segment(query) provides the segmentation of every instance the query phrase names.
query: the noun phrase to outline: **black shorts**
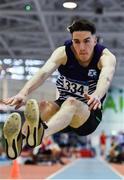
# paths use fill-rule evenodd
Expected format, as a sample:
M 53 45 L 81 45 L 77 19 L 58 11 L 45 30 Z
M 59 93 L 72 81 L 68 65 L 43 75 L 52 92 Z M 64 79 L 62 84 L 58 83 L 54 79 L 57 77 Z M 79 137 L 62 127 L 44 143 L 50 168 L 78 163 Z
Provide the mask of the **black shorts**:
M 68 126 L 64 129 L 60 132 L 62 132 L 66 133 L 67 132 L 72 132 L 72 131 L 81 136 L 85 136 L 90 134 L 94 132 L 101 121 L 102 119 L 102 114 L 101 109 L 95 109 L 97 110 L 92 110 L 88 119 L 83 125 L 78 128 L 74 128 L 70 126 Z M 63 100 L 58 99 L 54 102 L 57 103 L 60 107 L 64 101 L 64 100 Z

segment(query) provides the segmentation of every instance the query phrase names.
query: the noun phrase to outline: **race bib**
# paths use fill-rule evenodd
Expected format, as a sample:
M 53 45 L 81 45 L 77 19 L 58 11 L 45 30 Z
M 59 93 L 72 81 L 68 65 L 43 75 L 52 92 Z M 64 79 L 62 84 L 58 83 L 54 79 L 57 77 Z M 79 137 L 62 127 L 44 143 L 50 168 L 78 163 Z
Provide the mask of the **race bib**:
M 73 93 L 78 95 L 83 96 L 83 93 L 88 93 L 88 85 L 84 84 L 80 84 L 75 82 L 72 82 L 68 80 L 65 78 L 64 79 L 64 87 L 68 92 Z

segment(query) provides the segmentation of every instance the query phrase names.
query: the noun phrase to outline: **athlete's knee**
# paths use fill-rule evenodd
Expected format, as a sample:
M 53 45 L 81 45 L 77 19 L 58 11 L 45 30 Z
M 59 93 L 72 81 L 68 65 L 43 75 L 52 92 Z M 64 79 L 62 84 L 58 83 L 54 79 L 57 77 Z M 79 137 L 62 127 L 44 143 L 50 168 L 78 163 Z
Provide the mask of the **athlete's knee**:
M 48 101 L 41 101 L 39 107 L 41 115 L 41 118 L 43 121 L 47 121 L 59 110 L 59 106 L 54 102 Z
M 63 104 L 73 105 L 77 105 L 78 101 L 73 97 L 71 97 L 67 98 L 67 100 L 62 104 L 65 105 Z

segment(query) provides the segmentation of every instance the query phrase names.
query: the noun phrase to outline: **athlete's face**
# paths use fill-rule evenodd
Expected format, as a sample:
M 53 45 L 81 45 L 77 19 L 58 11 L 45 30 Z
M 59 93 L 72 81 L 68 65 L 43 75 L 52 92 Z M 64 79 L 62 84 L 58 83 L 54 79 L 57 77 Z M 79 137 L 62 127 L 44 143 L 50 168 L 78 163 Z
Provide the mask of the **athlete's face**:
M 94 49 L 94 45 L 95 47 L 97 40 L 96 42 L 96 38 L 94 34 L 93 36 L 90 31 L 76 31 L 74 32 L 73 32 L 72 36 L 73 46 L 76 53 L 77 58 L 83 63 L 85 63 L 89 62 L 93 54 Z

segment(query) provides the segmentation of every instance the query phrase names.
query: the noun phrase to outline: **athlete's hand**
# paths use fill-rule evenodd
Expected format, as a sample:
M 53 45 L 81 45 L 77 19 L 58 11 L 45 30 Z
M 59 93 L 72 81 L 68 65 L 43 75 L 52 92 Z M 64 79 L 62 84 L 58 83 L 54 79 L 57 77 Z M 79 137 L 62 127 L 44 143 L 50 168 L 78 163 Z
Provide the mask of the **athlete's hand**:
M 15 109 L 17 109 L 24 105 L 25 105 L 26 101 L 26 96 L 25 96 L 21 94 L 17 94 L 17 95 L 11 97 L 3 100 L 3 103 L 7 105 L 14 106 L 15 106 Z
M 93 110 L 91 109 L 96 110 L 98 107 L 100 110 L 101 106 L 101 102 L 99 98 L 97 98 L 99 97 L 93 94 L 90 95 L 86 93 L 84 93 L 84 97 L 89 101 L 87 103 L 89 107 L 89 110 Z

